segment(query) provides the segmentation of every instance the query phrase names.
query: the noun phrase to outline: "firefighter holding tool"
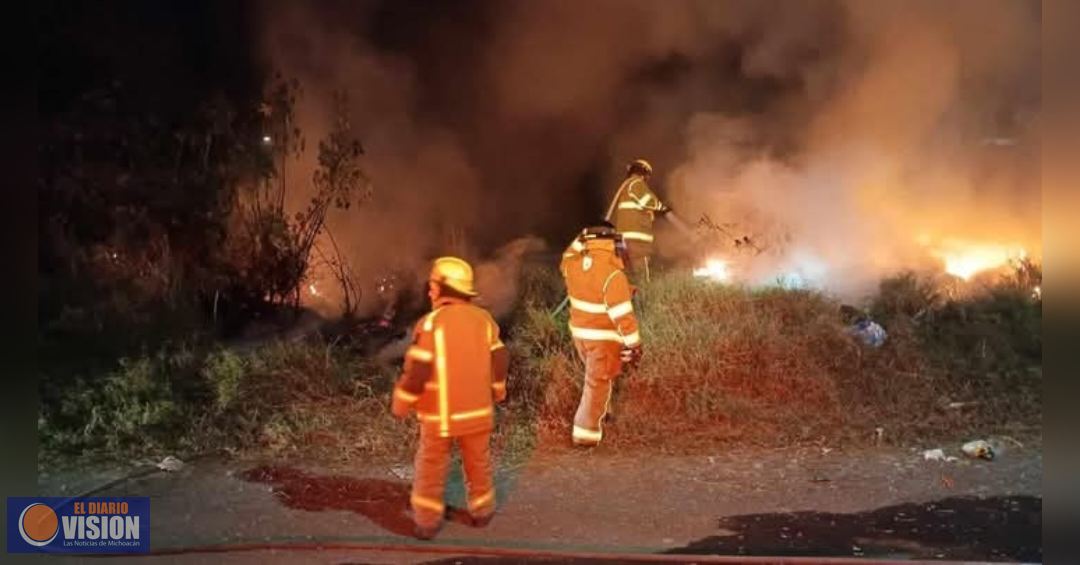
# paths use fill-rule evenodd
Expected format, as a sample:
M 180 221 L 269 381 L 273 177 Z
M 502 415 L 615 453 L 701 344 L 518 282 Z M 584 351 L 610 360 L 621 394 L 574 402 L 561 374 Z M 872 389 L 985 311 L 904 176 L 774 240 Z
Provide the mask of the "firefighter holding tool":
M 509 355 L 500 339 L 499 327 L 488 312 L 471 302 L 477 295 L 472 267 L 464 260 L 454 257 L 443 257 L 435 260 L 428 284 L 428 294 L 434 309 L 417 323 L 413 333 L 413 343 L 406 352 L 404 370 L 394 389 L 391 412 L 400 419 L 414 409 L 420 422 L 419 444 L 414 463 L 414 478 L 410 500 L 417 538 L 433 538 L 442 525 L 446 509 L 443 498 L 452 445 L 456 443 L 460 451 L 467 485 L 468 509 L 474 526 L 484 526 L 490 521 L 495 511 L 495 498 L 490 447 L 490 439 L 494 424 L 493 403 L 505 400 Z
M 632 264 L 626 265 L 633 268 L 635 277 L 642 276 L 647 282 L 649 279 L 650 259 L 653 249 L 654 236 L 653 225 L 657 215 L 667 215 L 672 209 L 661 201 L 650 188 L 648 183 L 653 171 L 651 164 L 643 159 L 636 159 L 627 166 L 626 176 L 617 191 L 610 205 L 605 218 L 608 222 L 612 222 L 617 230 L 624 238 Z
M 569 327 L 577 352 L 585 364 L 586 374 L 580 403 L 574 418 L 572 437 L 574 445 L 591 447 L 599 444 L 603 436 L 602 424 L 609 407 L 614 381 L 625 365 L 634 366 L 642 356 L 641 338 L 631 298 L 633 291 L 625 272 L 625 250 L 622 243 L 622 235 L 607 222 L 585 229 L 564 252 L 560 267 L 566 284 L 570 308 Z

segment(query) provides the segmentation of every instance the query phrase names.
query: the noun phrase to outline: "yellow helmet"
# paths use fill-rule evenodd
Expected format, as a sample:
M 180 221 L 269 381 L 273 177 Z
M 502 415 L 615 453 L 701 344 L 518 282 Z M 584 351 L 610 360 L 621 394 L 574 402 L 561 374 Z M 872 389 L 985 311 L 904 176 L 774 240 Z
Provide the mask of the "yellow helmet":
M 634 159 L 627 167 L 627 173 L 639 172 L 645 175 L 651 175 L 653 170 L 651 165 L 646 159 Z
M 468 296 L 478 296 L 474 284 L 474 275 L 472 267 L 463 259 L 448 256 L 435 259 L 429 280 L 439 283 Z

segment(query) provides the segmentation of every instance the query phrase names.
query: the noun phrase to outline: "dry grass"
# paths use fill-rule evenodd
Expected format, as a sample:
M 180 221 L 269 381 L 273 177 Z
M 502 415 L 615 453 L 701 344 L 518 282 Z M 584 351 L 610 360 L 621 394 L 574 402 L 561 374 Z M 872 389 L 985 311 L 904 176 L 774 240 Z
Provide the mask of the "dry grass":
M 646 356 L 638 370 L 621 376 L 614 408 L 617 419 L 609 428 L 609 445 L 616 449 L 639 448 L 685 452 L 728 444 L 783 446 L 803 444 L 855 445 L 876 443 L 880 427 L 884 443 L 909 444 L 927 440 L 1031 431 L 1039 428 L 1041 378 L 1022 369 L 1009 376 L 964 373 L 942 361 L 941 353 L 927 343 L 926 334 L 939 328 L 923 327 L 900 315 L 888 320 L 890 339 L 881 349 L 868 349 L 851 340 L 838 318 L 838 303 L 814 292 L 775 289 L 755 291 L 712 284 L 673 272 L 659 278 L 643 291 L 641 317 Z M 580 392 L 582 367 L 571 349 L 563 315 L 556 321 L 545 315 L 545 301 L 527 301 L 518 319 L 517 333 L 531 339 L 514 341 L 515 379 L 511 386 L 521 408 L 533 410 L 546 439 L 563 444 Z M 979 401 L 968 409 L 948 409 L 952 401 Z
M 778 447 L 797 445 L 857 446 L 876 443 L 880 427 L 884 443 L 899 445 L 1002 434 L 1030 438 L 1041 430 L 1041 307 L 1007 284 L 961 302 L 942 301 L 913 279 L 885 281 L 873 311 L 889 332 L 889 340 L 879 349 L 864 348 L 845 333 L 836 302 L 818 293 L 778 289 L 757 291 L 712 284 L 670 272 L 643 289 L 640 312 L 646 355 L 639 369 L 620 377 L 606 449 L 689 452 L 739 445 Z M 92 386 L 80 383 L 44 405 L 41 430 L 44 447 L 49 455 L 91 452 L 115 457 L 164 452 L 187 454 L 224 449 L 237 454 L 303 458 L 344 463 L 409 457 L 415 445 L 415 422 L 398 422 L 388 413 L 389 397 L 399 368 L 383 366 L 343 348 L 316 343 L 278 344 L 241 354 L 221 350 L 202 355 L 181 351 L 126 362 Z M 504 329 L 512 354 L 509 404 L 500 409 L 494 444 L 499 457 L 512 460 L 539 448 L 565 446 L 580 393 L 583 369 L 567 332 L 565 312 L 555 319 L 548 314 L 562 297 L 562 282 L 552 270 L 526 270 L 522 300 Z M 976 402 L 963 408 L 949 408 L 950 402 Z

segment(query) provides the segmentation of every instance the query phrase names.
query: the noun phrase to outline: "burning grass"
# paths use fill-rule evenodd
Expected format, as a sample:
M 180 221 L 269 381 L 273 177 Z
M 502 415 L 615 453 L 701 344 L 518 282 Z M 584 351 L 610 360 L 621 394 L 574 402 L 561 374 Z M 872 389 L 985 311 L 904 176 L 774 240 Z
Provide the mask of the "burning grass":
M 881 349 L 864 348 L 848 335 L 838 315 L 838 302 L 812 291 L 775 289 L 755 290 L 712 284 L 675 271 L 656 279 L 642 292 L 641 315 L 647 355 L 638 370 L 621 377 L 609 437 L 612 448 L 642 448 L 670 451 L 696 451 L 726 444 L 781 446 L 801 444 L 854 445 L 875 443 L 881 427 L 883 442 L 895 444 L 997 434 L 1028 435 L 1038 432 L 1041 415 L 1040 307 L 1022 287 L 1003 283 L 959 301 L 941 300 L 912 274 L 885 281 L 873 306 L 891 336 Z M 578 400 L 582 370 L 569 345 L 564 319 L 553 320 L 545 314 L 550 302 L 525 301 L 515 331 L 534 338 L 514 341 L 516 387 L 524 408 L 535 408 L 546 443 L 562 443 Z M 964 409 L 949 408 L 953 402 L 967 403 Z
M 753 290 L 696 279 L 688 273 L 672 272 L 659 275 L 641 294 L 640 310 L 647 355 L 637 370 L 620 378 L 606 448 L 690 453 L 724 446 L 865 445 L 879 441 L 901 445 L 1003 434 L 1017 438 L 1039 436 L 1041 420 L 1041 302 L 1032 299 L 1029 280 L 1004 281 L 951 299 L 932 282 L 909 274 L 884 281 L 868 310 L 889 332 L 888 342 L 877 350 L 860 345 L 845 332 L 835 300 L 813 291 L 772 288 Z M 248 352 L 178 350 L 121 362 L 111 373 L 46 394 L 40 428 L 48 456 L 90 453 L 122 457 L 134 454 L 193 453 L 225 449 L 233 453 L 348 461 L 406 457 L 414 446 L 415 424 L 395 422 L 386 408 L 397 367 L 381 365 L 342 346 L 310 343 L 272 343 Z M 579 397 L 582 369 L 567 333 L 565 312 L 556 318 L 548 314 L 562 298 L 562 282 L 553 270 L 533 268 L 523 274 L 521 300 L 504 328 L 513 357 L 509 402 L 500 412 L 495 451 L 503 458 L 567 444 L 570 421 Z

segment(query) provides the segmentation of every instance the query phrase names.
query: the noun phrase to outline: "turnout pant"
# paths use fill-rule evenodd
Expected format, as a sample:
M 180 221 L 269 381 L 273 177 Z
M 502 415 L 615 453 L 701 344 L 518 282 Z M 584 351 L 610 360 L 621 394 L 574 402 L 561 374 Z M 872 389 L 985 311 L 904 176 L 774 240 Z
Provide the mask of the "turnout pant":
M 597 445 L 602 438 L 602 421 L 608 410 L 614 381 L 621 370 L 620 352 L 622 347 L 619 343 L 608 341 L 596 341 L 576 339 L 575 346 L 585 365 L 585 378 L 580 402 L 573 421 L 572 440 L 577 445 Z
M 419 444 L 414 463 L 414 478 L 410 502 L 415 523 L 423 527 L 434 527 L 441 523 L 445 513 L 444 492 L 452 445 L 456 441 L 461 455 L 466 481 L 469 513 L 475 518 L 485 518 L 495 511 L 495 497 L 490 450 L 490 431 L 455 437 L 440 437 L 436 432 L 428 432 L 426 426 L 421 426 Z
M 631 279 L 637 284 L 650 281 L 650 257 L 652 253 L 653 243 L 634 240 L 629 240 L 627 243 L 627 252 L 631 260 L 630 270 Z

